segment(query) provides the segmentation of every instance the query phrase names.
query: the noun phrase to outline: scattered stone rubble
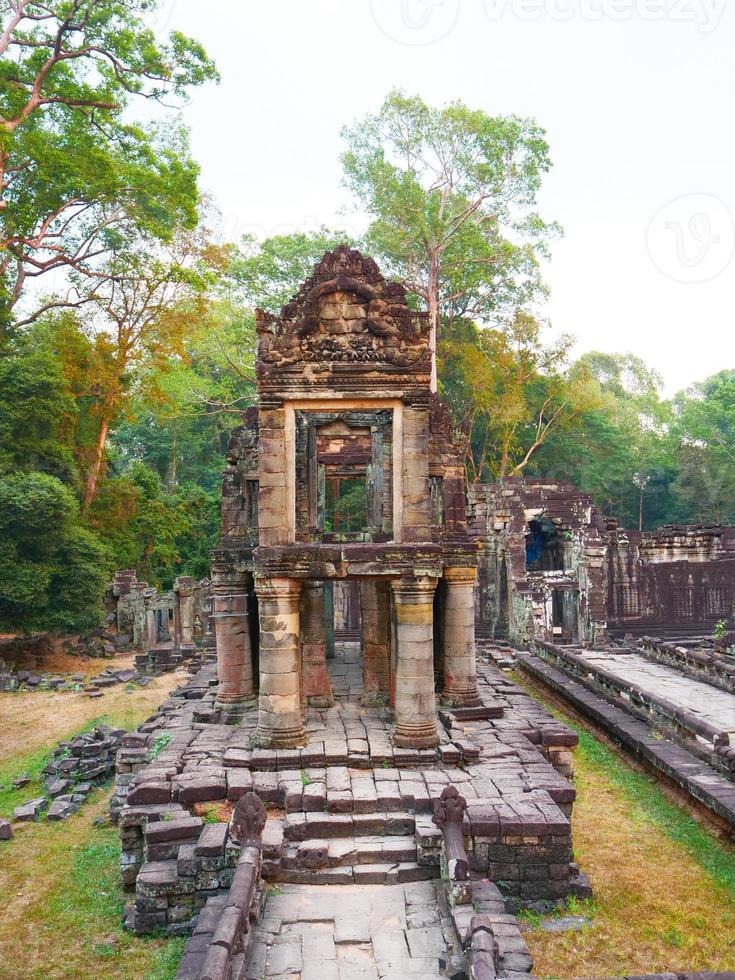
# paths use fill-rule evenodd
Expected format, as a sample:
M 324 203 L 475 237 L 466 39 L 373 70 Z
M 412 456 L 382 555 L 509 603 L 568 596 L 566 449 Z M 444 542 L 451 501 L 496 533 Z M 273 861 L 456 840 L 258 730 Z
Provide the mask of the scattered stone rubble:
M 4 670 L 0 671 L 0 690 L 21 692 L 37 690 L 78 692 L 91 697 L 101 696 L 104 690 L 117 684 L 135 684 L 145 687 L 151 680 L 136 669 L 126 668 L 107 668 L 93 676 L 85 673 L 41 673 L 24 670 L 14 671 Z
M 43 770 L 46 780 L 46 794 L 28 801 L 15 808 L 12 819 L 20 822 L 35 821 L 43 816 L 50 821 L 64 820 L 76 812 L 95 787 L 106 780 L 114 771 L 117 750 L 125 733 L 124 729 L 115 729 L 100 724 L 92 732 L 80 734 L 69 740 L 60 742 Z

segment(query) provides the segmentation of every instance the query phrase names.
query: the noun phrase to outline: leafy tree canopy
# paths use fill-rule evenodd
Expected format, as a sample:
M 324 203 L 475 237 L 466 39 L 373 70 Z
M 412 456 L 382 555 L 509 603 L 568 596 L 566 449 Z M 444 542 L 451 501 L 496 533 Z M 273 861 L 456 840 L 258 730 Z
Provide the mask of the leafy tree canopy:
M 126 109 L 136 96 L 157 102 L 184 95 L 189 88 L 217 77 L 215 68 L 199 43 L 175 31 L 164 44 L 158 42 L 144 20 L 157 6 L 155 0 L 8 0 L 3 14 L 0 41 L 0 242 L 2 246 L 0 311 L 6 331 L 10 324 L 10 312 L 23 298 L 28 282 L 52 270 L 74 270 L 85 278 L 99 276 L 99 262 L 134 226 L 166 241 L 178 225 L 192 226 L 196 220 L 198 168 L 190 157 L 186 132 L 174 119 L 161 125 L 142 126 L 130 121 Z M 52 298 L 54 304 L 81 301 L 76 295 Z M 28 306 L 20 321 L 37 315 L 38 310 Z

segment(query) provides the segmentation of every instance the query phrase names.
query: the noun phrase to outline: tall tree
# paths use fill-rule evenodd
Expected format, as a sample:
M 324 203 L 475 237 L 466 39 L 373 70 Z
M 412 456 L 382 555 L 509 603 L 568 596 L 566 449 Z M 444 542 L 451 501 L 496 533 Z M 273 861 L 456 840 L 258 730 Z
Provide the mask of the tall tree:
M 669 519 L 673 502 L 671 484 L 674 474 L 674 459 L 669 432 L 670 405 L 661 398 L 662 378 L 633 353 L 619 354 L 593 351 L 583 355 L 577 364 L 599 385 L 599 399 L 586 407 L 573 427 L 557 431 L 539 452 L 530 472 L 540 475 L 567 479 L 590 494 L 606 515 L 617 518 L 625 527 L 637 527 L 643 516 L 643 526 L 655 526 Z
M 672 429 L 678 452 L 678 471 L 675 483 L 675 491 L 679 502 L 680 514 L 683 519 L 718 523 L 735 523 L 735 381 L 735 370 L 723 370 L 677 395 L 674 400 L 674 417 Z
M 110 427 L 119 416 L 127 393 L 135 383 L 146 383 L 173 358 L 186 358 L 186 338 L 195 331 L 197 320 L 202 317 L 206 305 L 205 292 L 211 281 L 210 270 L 212 260 L 217 261 L 219 253 L 208 245 L 205 230 L 200 228 L 199 233 L 182 233 L 164 251 L 140 237 L 136 241 L 136 248 L 117 253 L 105 267 L 108 273 L 98 288 L 89 317 L 90 330 L 96 335 L 98 346 L 103 350 L 106 369 L 99 385 L 96 407 L 98 423 L 95 449 L 87 474 L 83 508 L 85 514 L 94 498 Z
M 483 322 L 506 320 L 542 292 L 537 261 L 555 227 L 544 222 L 535 210 L 537 191 L 550 163 L 545 133 L 535 121 L 514 116 L 492 116 L 456 102 L 439 109 L 428 106 L 422 99 L 393 89 L 379 110 L 342 131 L 348 147 L 342 158 L 347 186 L 352 190 L 358 207 L 372 215 L 366 241 L 392 273 L 426 304 L 430 317 L 431 347 L 434 355 L 441 318 L 465 317 Z M 437 390 L 436 366 L 434 362 L 431 388 Z
M 190 158 L 184 131 L 173 122 L 165 130 L 132 124 L 126 111 L 135 96 L 162 103 L 217 75 L 200 44 L 175 31 L 164 44 L 158 43 L 143 19 L 157 6 L 153 0 L 4 0 L 0 32 L 0 327 L 8 328 L 11 312 L 25 294 L 28 282 L 52 271 L 70 270 L 96 279 L 101 273 L 100 263 L 131 225 L 165 241 L 180 224 L 191 226 L 196 222 L 196 166 Z M 55 296 L 52 305 L 76 305 L 82 296 Z M 20 319 L 25 322 L 38 315 L 39 309 L 26 309 Z
M 542 447 L 556 434 L 579 425 L 581 415 L 599 400 L 599 387 L 584 366 L 568 366 L 568 356 L 572 341 L 566 335 L 550 346 L 543 343 L 539 321 L 520 311 L 504 329 L 480 328 L 470 321 L 454 320 L 447 325 L 439 350 L 443 394 L 467 439 L 466 459 L 470 481 L 522 475 Z

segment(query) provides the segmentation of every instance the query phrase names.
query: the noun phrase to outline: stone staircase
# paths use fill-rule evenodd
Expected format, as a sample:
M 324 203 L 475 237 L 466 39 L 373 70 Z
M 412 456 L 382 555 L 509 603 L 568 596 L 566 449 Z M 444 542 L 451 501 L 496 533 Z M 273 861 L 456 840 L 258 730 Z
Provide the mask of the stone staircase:
M 268 878 L 281 883 L 306 884 L 394 884 L 439 878 L 439 834 L 427 815 L 417 815 L 406 810 L 383 811 L 376 800 L 371 811 L 363 813 L 286 812 L 281 820 L 269 819 L 264 842 L 265 872 Z M 432 839 L 427 847 L 427 835 Z

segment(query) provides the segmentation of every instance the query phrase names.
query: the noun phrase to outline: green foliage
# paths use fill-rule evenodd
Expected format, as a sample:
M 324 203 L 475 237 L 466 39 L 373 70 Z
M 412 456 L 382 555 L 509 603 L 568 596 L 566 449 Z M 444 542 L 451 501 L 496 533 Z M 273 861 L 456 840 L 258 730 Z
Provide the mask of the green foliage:
M 50 0 L 41 18 L 30 4 L 15 21 L 9 11 L 2 18 L 8 30 L 8 45 L 0 62 L 0 191 L 3 198 L 0 237 L 7 252 L 0 262 L 3 319 L 7 328 L 11 309 L 26 290 L 27 280 L 55 269 L 73 269 L 84 275 L 95 275 L 99 258 L 120 243 L 132 227 L 167 241 L 177 226 L 193 226 L 196 218 L 198 168 L 189 155 L 186 133 L 174 118 L 162 126 L 142 126 L 131 121 L 127 109 L 136 95 L 160 102 L 169 96 L 183 96 L 189 88 L 218 76 L 201 45 L 177 32 L 159 44 L 144 20 L 158 5 L 150 0 Z
M 58 476 L 62 480 L 70 481 L 76 477 L 76 465 L 64 433 L 77 415 L 76 405 L 66 386 L 59 361 L 50 351 L 36 350 L 23 355 L 18 353 L 0 359 L 0 473 L 16 470 L 38 470 Z
M 55 477 L 38 472 L 8 474 L 0 478 L 0 629 L 11 630 L 85 629 L 98 624 L 100 616 L 100 602 L 109 570 L 106 552 L 96 536 L 79 525 L 79 507 L 73 492 Z
M 209 568 L 208 551 L 217 544 L 219 497 L 215 491 L 206 492 L 194 484 L 184 484 L 173 490 L 166 490 L 157 474 L 142 462 L 134 461 L 121 476 L 113 476 L 104 481 L 88 515 L 88 520 L 115 556 L 118 567 L 137 567 L 140 576 L 151 583 L 169 588 L 178 574 L 190 574 L 196 577 L 205 577 Z
M 728 631 L 727 620 L 719 620 L 715 625 L 713 629 L 713 637 L 716 639 L 721 639 L 725 636 Z
M 171 733 L 163 732 L 157 735 L 149 752 L 149 757 L 150 761 L 154 760 L 172 740 L 173 737 Z
M 342 131 L 348 148 L 342 157 L 346 184 L 354 195 L 358 207 L 373 216 L 367 235 L 368 247 L 390 275 L 399 278 L 432 309 L 434 302 L 444 320 L 462 316 L 483 320 L 505 319 L 542 292 L 537 262 L 557 228 L 544 222 L 534 209 L 543 174 L 551 168 L 545 133 L 535 121 L 514 116 L 491 116 L 457 101 L 441 108 L 430 107 L 420 98 L 392 89 L 379 110 Z
M 274 236 L 259 243 L 251 236 L 244 236 L 239 249 L 233 251 L 229 272 L 233 294 L 242 306 L 252 309 L 258 307 L 275 314 L 293 297 L 302 282 L 313 271 L 313 267 L 322 257 L 325 252 L 341 244 L 354 245 L 346 234 L 323 227 L 313 232 Z
M 521 475 L 546 443 L 557 434 L 578 430 L 582 416 L 600 402 L 599 386 L 583 363 L 567 364 L 571 339 L 563 336 L 555 344 L 547 345 L 543 342 L 540 324 L 533 317 L 519 313 L 502 329 L 481 328 L 469 320 L 453 320 L 446 324 L 439 348 L 439 362 L 442 394 L 467 438 L 467 468 L 472 481 Z
M 735 370 L 724 370 L 677 395 L 673 405 L 672 433 L 677 447 L 678 465 L 674 486 L 680 509 L 680 519 L 719 523 L 735 523 L 735 409 Z

